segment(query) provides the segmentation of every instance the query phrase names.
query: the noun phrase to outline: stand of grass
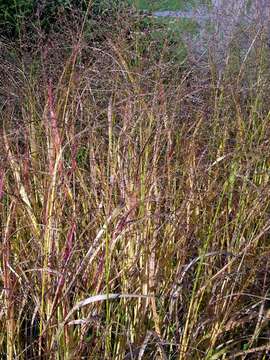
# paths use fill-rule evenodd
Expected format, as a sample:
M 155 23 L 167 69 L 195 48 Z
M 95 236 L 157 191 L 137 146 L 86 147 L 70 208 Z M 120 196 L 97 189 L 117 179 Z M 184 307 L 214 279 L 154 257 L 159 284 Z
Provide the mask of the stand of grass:
M 11 57 L 8 45 L 2 43 L 1 68 L 4 80 L 0 89 L 5 98 L 1 111 L 1 149 L 0 195 L 2 243 L 1 250 L 1 297 L 0 350 L 2 359 L 227 359 L 247 356 L 256 359 L 268 356 L 269 294 L 269 155 L 269 107 L 267 101 L 269 85 L 269 51 L 262 33 L 255 33 L 243 59 L 232 47 L 222 74 L 218 74 L 214 59 L 210 57 L 207 66 L 195 66 L 191 56 L 180 63 L 171 63 L 167 56 L 168 43 L 161 48 L 152 37 L 143 53 L 136 53 L 139 38 L 131 17 L 123 16 L 113 34 L 100 44 L 88 44 L 83 33 L 68 40 L 68 34 L 56 34 L 44 53 L 42 48 L 32 56 L 37 59 L 35 69 L 19 48 L 17 57 Z

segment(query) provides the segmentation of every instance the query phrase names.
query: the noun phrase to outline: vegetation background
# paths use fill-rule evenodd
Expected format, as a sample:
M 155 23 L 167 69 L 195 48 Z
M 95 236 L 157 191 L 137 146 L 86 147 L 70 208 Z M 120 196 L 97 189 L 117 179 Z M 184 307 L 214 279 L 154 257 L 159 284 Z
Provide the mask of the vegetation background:
M 264 22 L 237 20 L 225 40 L 216 23 L 206 22 L 204 28 L 194 19 L 159 19 L 140 10 L 181 9 L 185 2 L 153 2 L 139 1 L 134 5 L 120 1 L 0 1 L 0 225 L 1 233 L 0 256 L 0 359 L 31 359 L 139 359 L 185 360 L 190 359 L 269 359 L 269 333 L 269 255 L 270 251 L 269 116 L 270 62 L 269 31 Z

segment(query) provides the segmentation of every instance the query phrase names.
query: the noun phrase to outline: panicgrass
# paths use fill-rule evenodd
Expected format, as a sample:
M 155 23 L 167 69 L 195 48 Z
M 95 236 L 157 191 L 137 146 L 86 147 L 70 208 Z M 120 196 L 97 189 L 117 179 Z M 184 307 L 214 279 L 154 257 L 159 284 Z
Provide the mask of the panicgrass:
M 1 291 L 0 355 L 2 359 L 237 359 L 267 359 L 269 349 L 269 254 L 270 250 L 269 189 L 270 114 L 267 99 L 269 92 L 269 50 L 261 32 L 256 31 L 244 56 L 239 59 L 232 47 L 221 75 L 210 55 L 204 67 L 194 63 L 192 56 L 179 64 L 172 64 L 167 57 L 169 44 L 164 43 L 162 49 L 152 38 L 142 52 L 136 53 L 138 36 L 128 18 L 122 17 L 118 30 L 99 44 L 88 43 L 81 32 L 80 42 L 65 38 L 65 34 L 55 35 L 45 50 L 38 49 L 29 62 L 25 53 L 11 52 L 7 44 L 2 43 L 1 70 L 3 77 L 0 90 L 4 99 L 1 105 L 0 186 L 1 230 L 2 234 L 0 280 Z

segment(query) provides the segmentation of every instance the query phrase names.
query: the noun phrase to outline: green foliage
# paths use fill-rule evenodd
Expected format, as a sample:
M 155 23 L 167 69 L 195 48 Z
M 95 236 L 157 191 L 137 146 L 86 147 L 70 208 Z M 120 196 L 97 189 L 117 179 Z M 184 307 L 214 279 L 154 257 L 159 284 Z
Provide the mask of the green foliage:
M 27 25 L 29 28 L 29 24 L 39 22 L 39 23 L 43 29 L 48 30 L 49 28 L 49 24 L 53 23 L 54 20 L 60 9 L 69 10 L 72 4 L 72 0 L 54 0 L 49 2 L 39 3 L 33 0 L 15 0 L 11 1 L 7 0 L 0 0 L 0 27 L 2 30 L 1 32 L 12 37 L 17 36 L 23 26 Z
M 80 148 L 78 150 L 76 158 L 78 165 L 78 166 L 82 166 L 85 165 L 87 158 L 89 154 L 88 153 L 88 149 L 84 146 L 80 146 Z
M 17 37 L 23 27 L 25 31 L 31 27 L 31 25 L 37 25 L 44 31 L 48 33 L 55 23 L 59 16 L 66 17 L 70 15 L 74 10 L 84 15 L 89 5 L 89 0 L 55 0 L 42 2 L 38 2 L 34 0 L 0 0 L 0 34 L 4 34 L 13 37 Z M 118 0 L 108 1 L 110 0 L 93 0 L 90 5 L 91 6 L 89 15 L 93 17 L 102 17 L 111 15 L 117 11 L 125 2 Z
M 7 30 L 13 29 L 12 30 L 18 29 L 19 24 L 27 17 L 31 15 L 34 11 L 35 6 L 33 0 L 21 0 L 17 1 L 1 0 L 0 3 L 0 28 Z
M 95 15 L 103 16 L 106 15 L 111 14 L 117 11 L 124 5 L 125 5 L 125 1 L 117 0 L 94 0 L 92 4 L 92 13 Z
M 153 11 L 166 10 L 170 10 L 174 11 L 182 9 L 185 5 L 186 1 L 180 0 L 162 0 L 156 1 L 138 0 L 134 0 L 130 2 L 136 5 L 135 6 L 141 9 L 146 10 Z
M 181 64 L 185 61 L 187 54 L 187 49 L 184 41 L 183 40 L 183 35 L 195 36 L 198 32 L 198 24 L 193 20 L 184 18 L 182 19 L 160 18 L 154 19 L 146 18 L 141 21 L 145 25 L 144 29 L 141 29 L 142 33 L 141 39 L 137 42 L 140 43 L 141 53 L 144 53 L 151 45 L 155 44 L 155 52 L 151 48 L 151 53 L 147 56 L 156 55 L 156 60 L 160 57 L 160 53 L 162 53 L 165 60 L 175 63 Z
M 169 10 L 174 11 L 181 10 L 192 7 L 193 6 L 199 5 L 201 4 L 210 5 L 211 1 L 212 0 L 160 0 L 156 1 L 144 0 L 129 0 L 130 4 L 135 5 L 138 9 L 152 11 L 156 11 Z

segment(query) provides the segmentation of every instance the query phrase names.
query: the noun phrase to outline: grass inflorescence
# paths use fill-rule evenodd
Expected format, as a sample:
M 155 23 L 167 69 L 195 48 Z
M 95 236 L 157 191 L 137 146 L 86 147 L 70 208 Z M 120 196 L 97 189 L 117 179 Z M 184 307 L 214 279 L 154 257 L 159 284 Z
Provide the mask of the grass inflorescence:
M 198 63 L 192 50 L 188 50 L 184 61 L 170 61 L 173 44 L 152 37 L 149 22 L 144 27 L 137 16 L 121 14 L 116 24 L 109 24 L 112 33 L 104 31 L 97 41 L 90 37 L 86 22 L 83 31 L 70 28 L 36 44 L 35 49 L 21 41 L 11 46 L 4 38 L 1 44 L 1 78 L 0 205 L 1 212 L 0 323 L 0 359 L 179 359 L 267 359 L 269 349 L 269 303 L 270 203 L 269 190 L 270 116 L 268 100 L 269 92 L 269 48 L 263 32 L 250 29 L 250 45 L 242 55 L 232 45 L 221 73 L 209 51 Z

